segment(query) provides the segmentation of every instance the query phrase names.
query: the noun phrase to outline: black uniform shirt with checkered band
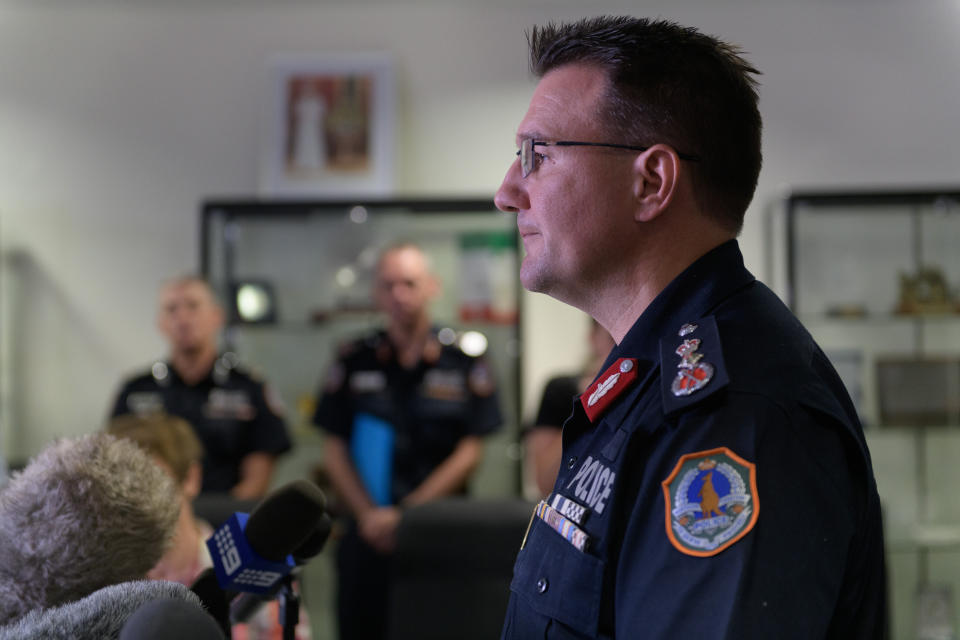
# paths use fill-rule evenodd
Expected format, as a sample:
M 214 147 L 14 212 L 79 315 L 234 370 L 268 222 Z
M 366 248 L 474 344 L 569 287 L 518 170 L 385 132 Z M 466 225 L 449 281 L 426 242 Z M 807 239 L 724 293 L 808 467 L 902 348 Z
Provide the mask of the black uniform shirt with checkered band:
M 606 409 L 592 423 L 579 399 L 563 428 L 563 458 L 551 501 L 583 522 L 577 526 L 589 539 L 583 550 L 571 543 L 570 523 L 561 531 L 535 516 L 516 562 L 502 639 L 569 638 L 872 639 L 885 637 L 886 589 L 879 501 L 866 442 L 849 396 L 821 349 L 779 299 L 744 268 L 737 241 L 729 241 L 706 254 L 677 277 L 649 306 L 610 355 L 601 372 L 622 358 L 634 359 L 637 374 Z M 755 487 L 746 482 L 748 505 L 758 517 L 716 551 L 697 555 L 673 540 L 683 523 L 668 504 L 669 479 L 685 455 L 718 451 L 700 462 L 732 461 L 731 452 L 755 468 Z M 682 343 L 695 339 L 700 362 L 712 365 L 709 382 L 687 394 L 675 393 L 674 381 L 683 371 Z M 570 501 L 585 508 L 585 515 L 570 507 Z
M 110 416 L 132 413 L 143 414 L 160 410 L 185 419 L 193 428 L 204 448 L 202 492 L 227 492 L 240 481 L 240 465 L 245 456 L 252 453 L 282 454 L 292 448 L 278 399 L 268 397 L 269 391 L 264 383 L 236 364 L 228 354 L 218 358 L 208 375 L 196 384 L 186 384 L 169 362 L 156 362 L 151 370 L 133 377 L 123 384 Z
M 433 328 L 424 355 L 412 368 L 401 366 L 386 332 L 380 331 L 342 346 L 340 354 L 329 370 L 319 396 L 313 421 L 315 425 L 350 442 L 357 414 L 371 415 L 389 425 L 393 433 L 391 501 L 394 505 L 423 482 L 429 474 L 453 452 L 457 444 L 466 435 L 482 436 L 494 432 L 502 422 L 497 390 L 489 361 L 485 358 L 467 355 L 457 345 L 442 345 L 438 338 L 438 328 Z

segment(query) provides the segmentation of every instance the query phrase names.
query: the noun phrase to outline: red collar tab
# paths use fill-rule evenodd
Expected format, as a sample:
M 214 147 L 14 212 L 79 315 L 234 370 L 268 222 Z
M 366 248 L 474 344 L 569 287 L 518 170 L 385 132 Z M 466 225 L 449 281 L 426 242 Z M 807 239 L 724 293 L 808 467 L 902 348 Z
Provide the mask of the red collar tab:
M 629 388 L 638 377 L 638 360 L 634 358 L 620 358 L 598 377 L 594 383 L 584 391 L 580 398 L 581 403 L 590 421 L 594 423 L 619 396 L 622 392 Z

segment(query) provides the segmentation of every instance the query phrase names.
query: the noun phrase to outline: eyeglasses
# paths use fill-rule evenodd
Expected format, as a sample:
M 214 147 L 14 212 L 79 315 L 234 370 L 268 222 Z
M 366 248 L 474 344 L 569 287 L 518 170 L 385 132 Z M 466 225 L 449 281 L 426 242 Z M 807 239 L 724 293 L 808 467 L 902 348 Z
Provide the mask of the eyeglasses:
M 531 138 L 523 138 L 516 154 L 520 157 L 521 175 L 523 179 L 537 169 L 537 155 L 534 151 L 534 146 L 600 147 L 638 151 L 647 151 L 650 146 L 638 146 L 610 143 L 583 142 L 577 141 L 542 141 Z M 678 158 L 689 161 L 699 161 L 699 156 L 677 152 Z

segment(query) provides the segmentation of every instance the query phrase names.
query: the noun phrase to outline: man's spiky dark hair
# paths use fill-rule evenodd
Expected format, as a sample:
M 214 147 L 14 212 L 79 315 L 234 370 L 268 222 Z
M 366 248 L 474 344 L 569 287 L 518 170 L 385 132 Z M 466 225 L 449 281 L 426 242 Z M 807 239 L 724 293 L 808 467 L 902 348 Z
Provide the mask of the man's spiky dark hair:
M 562 65 L 585 64 L 604 70 L 610 83 L 598 116 L 612 141 L 640 145 L 666 143 L 678 151 L 700 157 L 690 166 L 701 207 L 725 228 L 738 233 L 755 190 L 762 161 L 761 146 L 762 123 L 758 107 L 758 71 L 744 59 L 740 49 L 697 30 L 664 20 L 603 16 L 570 23 L 535 27 L 528 33 L 531 69 L 539 78 Z

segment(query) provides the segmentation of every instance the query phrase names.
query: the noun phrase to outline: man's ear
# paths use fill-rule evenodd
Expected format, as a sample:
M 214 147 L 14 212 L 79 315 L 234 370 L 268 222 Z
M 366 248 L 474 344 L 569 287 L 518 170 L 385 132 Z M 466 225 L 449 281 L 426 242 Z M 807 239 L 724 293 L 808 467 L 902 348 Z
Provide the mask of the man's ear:
M 436 275 L 431 272 L 428 275 L 428 299 L 433 300 L 439 297 L 442 293 L 442 282 Z
M 633 194 L 636 204 L 634 217 L 637 222 L 649 222 L 657 218 L 671 203 L 678 187 L 681 161 L 675 150 L 665 144 L 656 144 L 637 156 L 633 166 L 634 177 Z
M 200 462 L 192 462 L 188 469 L 187 474 L 182 486 L 182 490 L 185 496 L 191 501 L 198 496 L 202 488 L 202 468 Z
M 213 306 L 214 321 L 218 329 L 222 329 L 226 323 L 226 312 L 223 306 L 216 301 Z

